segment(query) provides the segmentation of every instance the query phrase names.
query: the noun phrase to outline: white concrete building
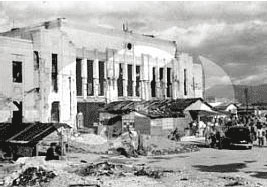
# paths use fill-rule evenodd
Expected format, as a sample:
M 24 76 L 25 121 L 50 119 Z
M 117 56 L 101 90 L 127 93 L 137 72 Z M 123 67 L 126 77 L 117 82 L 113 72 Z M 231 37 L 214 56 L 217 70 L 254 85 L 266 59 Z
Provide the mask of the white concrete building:
M 85 126 L 89 126 L 98 120 L 98 114 L 97 109 L 101 107 L 106 103 L 121 100 L 139 100 L 168 99 L 202 97 L 202 66 L 193 62 L 193 57 L 186 53 L 178 52 L 176 42 L 164 40 L 149 36 L 134 33 L 126 29 L 122 31 L 118 31 L 107 29 L 91 28 L 86 31 L 72 28 L 66 23 L 64 19 L 58 19 L 51 21 L 28 27 L 16 29 L 0 34 L 5 37 L 19 38 L 29 45 L 28 49 L 29 55 L 31 52 L 32 59 L 26 62 L 31 64 L 32 68 L 26 70 L 31 72 L 27 76 L 34 80 L 32 84 L 38 99 L 34 100 L 35 109 L 38 111 L 37 119 L 43 122 L 56 121 L 64 122 L 74 125 L 77 111 L 83 111 Z M 5 47 L 6 44 L 0 43 L 0 47 Z

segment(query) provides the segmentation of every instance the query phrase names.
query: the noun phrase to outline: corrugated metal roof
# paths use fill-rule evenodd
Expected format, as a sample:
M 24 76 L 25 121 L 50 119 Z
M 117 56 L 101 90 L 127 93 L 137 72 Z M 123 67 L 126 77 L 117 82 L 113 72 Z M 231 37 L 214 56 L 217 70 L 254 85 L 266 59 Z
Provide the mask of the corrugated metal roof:
M 0 123 L 0 142 L 17 142 L 32 143 L 36 143 L 55 131 L 59 128 L 62 127 L 66 128 L 70 128 L 67 124 L 61 123 L 41 123 L 37 122 L 35 123 L 24 123 L 20 124 L 4 123 Z
M 133 111 L 140 113 L 152 118 L 172 117 L 176 117 L 184 112 L 183 111 L 183 110 L 193 103 L 194 103 L 200 99 L 203 103 L 204 101 L 200 98 L 191 98 L 187 99 L 178 99 L 174 100 L 168 99 L 159 100 L 143 101 L 118 101 L 110 103 L 101 111 L 118 114 L 124 115 Z

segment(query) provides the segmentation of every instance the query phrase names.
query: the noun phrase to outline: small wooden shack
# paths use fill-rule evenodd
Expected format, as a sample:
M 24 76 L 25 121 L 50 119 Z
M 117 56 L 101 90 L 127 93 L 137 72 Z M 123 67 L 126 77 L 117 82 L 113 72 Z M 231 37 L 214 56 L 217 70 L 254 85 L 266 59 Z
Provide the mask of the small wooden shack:
M 184 112 L 187 108 L 196 104 L 200 102 L 206 105 L 202 98 L 193 98 L 191 99 L 179 99 L 173 100 L 167 99 L 163 100 L 141 101 L 118 101 L 110 103 L 103 109 L 100 111 L 100 115 L 99 117 L 100 121 L 106 121 L 105 125 L 112 126 L 112 125 L 121 127 L 121 132 L 128 125 L 132 126 L 138 131 L 142 134 L 145 134 L 159 136 L 166 136 L 168 133 L 176 128 L 180 131 L 184 131 L 185 129 L 192 120 L 192 116 L 188 113 Z M 115 118 L 121 120 L 114 120 Z

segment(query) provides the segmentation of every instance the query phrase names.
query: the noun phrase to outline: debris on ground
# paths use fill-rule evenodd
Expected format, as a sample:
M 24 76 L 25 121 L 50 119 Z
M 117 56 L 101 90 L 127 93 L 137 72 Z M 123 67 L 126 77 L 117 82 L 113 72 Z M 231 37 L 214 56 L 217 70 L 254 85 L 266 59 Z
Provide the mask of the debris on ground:
M 106 162 L 102 162 L 95 164 L 91 164 L 85 167 L 78 171 L 78 175 L 79 174 L 83 176 L 114 176 L 112 175 L 120 176 L 124 176 L 123 171 L 123 170 L 118 169 L 115 164 L 113 164 Z
M 245 181 L 245 179 L 240 177 L 236 177 L 224 176 L 225 177 L 220 177 L 222 178 L 228 181 L 229 181 L 226 185 L 225 183 L 225 187 L 232 186 L 242 186 L 247 185 L 247 181 Z
M 81 175 L 82 176 L 97 176 L 95 177 L 104 176 L 114 176 L 118 177 L 131 176 L 135 175 L 136 176 L 145 176 L 156 179 L 163 177 L 165 172 L 174 172 L 168 170 L 168 171 L 156 169 L 154 169 L 147 167 L 139 167 L 130 165 L 120 164 L 116 164 L 105 161 L 106 162 L 102 162 L 95 164 L 91 164 L 83 168 L 78 170 L 77 174 Z
M 158 179 L 162 177 L 164 173 L 163 171 L 157 170 L 145 169 L 144 167 L 134 173 L 134 175 L 139 176 L 147 176 L 153 178 Z
M 28 167 L 24 172 L 20 174 L 20 176 L 13 181 L 12 186 L 32 186 L 37 184 L 46 183 L 51 182 L 49 181 L 56 177 L 56 174 L 52 171 L 47 171 L 41 167 Z

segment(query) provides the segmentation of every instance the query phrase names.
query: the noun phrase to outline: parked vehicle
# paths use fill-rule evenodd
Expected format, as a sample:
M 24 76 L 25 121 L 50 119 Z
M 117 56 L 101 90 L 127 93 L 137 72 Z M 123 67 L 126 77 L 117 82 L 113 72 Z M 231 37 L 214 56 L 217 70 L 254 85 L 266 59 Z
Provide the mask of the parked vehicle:
M 242 147 L 244 148 L 251 149 L 253 145 L 252 142 L 249 129 L 247 127 L 239 126 L 229 127 L 225 132 L 225 136 L 223 139 L 223 147 L 226 148 Z

